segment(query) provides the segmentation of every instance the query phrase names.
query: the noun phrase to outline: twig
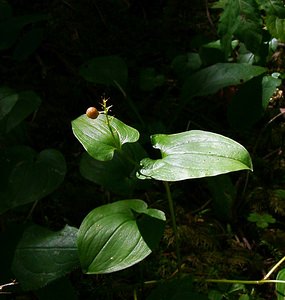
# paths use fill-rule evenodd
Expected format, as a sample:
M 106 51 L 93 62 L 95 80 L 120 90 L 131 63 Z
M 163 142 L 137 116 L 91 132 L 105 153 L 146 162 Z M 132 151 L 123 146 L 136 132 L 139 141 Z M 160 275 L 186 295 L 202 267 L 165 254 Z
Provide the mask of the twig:
M 0 294 L 6 294 L 10 292 L 2 292 L 3 289 L 9 286 L 13 286 L 19 284 L 15 281 L 17 280 L 13 280 L 12 282 L 0 285 Z

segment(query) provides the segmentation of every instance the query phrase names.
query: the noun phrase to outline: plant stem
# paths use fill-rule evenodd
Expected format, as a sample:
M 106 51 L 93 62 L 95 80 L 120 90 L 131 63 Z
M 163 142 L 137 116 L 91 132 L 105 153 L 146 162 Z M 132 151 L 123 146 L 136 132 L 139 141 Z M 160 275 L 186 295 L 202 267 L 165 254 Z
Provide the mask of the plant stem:
M 248 284 L 255 285 L 255 284 L 259 285 L 267 283 L 285 283 L 285 281 L 283 280 L 268 280 L 270 279 L 263 280 L 265 279 L 259 280 L 237 280 L 219 279 L 207 279 L 206 282 L 213 283 L 233 283 Z
M 276 263 L 264 277 L 263 280 L 267 280 L 274 271 L 285 261 L 285 255 L 283 258 Z
M 163 181 L 166 191 L 168 201 L 169 205 L 170 213 L 172 222 L 172 226 L 174 234 L 175 240 L 176 249 L 177 263 L 178 272 L 181 273 L 181 262 L 180 245 L 180 241 L 178 232 L 177 227 L 175 214 L 173 201 L 169 185 L 169 183 L 165 181 Z
M 231 283 L 250 284 L 257 284 L 259 285 L 267 283 L 285 283 L 285 281 L 283 280 L 272 280 L 268 279 L 273 272 L 285 261 L 285 256 L 280 260 L 279 260 L 261 280 L 236 280 L 218 279 L 207 279 L 206 282 L 217 283 Z

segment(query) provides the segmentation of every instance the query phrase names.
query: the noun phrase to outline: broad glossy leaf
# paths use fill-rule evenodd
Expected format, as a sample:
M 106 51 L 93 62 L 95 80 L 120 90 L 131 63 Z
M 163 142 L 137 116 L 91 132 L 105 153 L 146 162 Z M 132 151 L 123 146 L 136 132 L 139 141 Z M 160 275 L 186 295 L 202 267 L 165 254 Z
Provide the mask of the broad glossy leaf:
M 64 178 L 66 169 L 65 159 L 59 151 L 51 149 L 46 149 L 38 154 L 31 148 L 22 146 L 3 149 L 0 152 L 0 214 L 15 207 L 36 201 L 41 199 L 55 190 L 60 185 Z
M 123 145 L 123 152 L 119 154 L 115 152 L 112 160 L 106 161 L 102 161 L 96 160 L 90 156 L 85 152 L 82 156 L 80 163 L 80 171 L 83 177 L 102 186 L 111 191 L 117 194 L 124 195 L 132 195 L 133 191 L 137 188 L 141 188 L 143 181 L 139 180 L 136 176 L 136 171 L 139 169 L 133 163 L 129 161 L 130 157 L 138 166 L 141 159 L 147 156 L 143 148 L 137 143 L 131 143 Z M 127 158 L 123 156 L 127 154 Z
M 182 91 L 182 96 L 184 101 L 188 101 L 192 98 L 196 96 L 202 96 L 216 93 L 216 92 L 225 87 L 233 85 L 238 85 L 266 72 L 267 69 L 262 67 L 247 64 L 225 63 L 219 63 L 203 69 L 199 71 L 187 78 L 183 86 Z
M 112 130 L 111 132 L 107 124 L 105 115 L 101 114 L 95 119 L 88 118 L 86 115 L 83 115 L 73 121 L 72 122 L 72 129 L 74 134 L 83 146 L 90 156 L 98 160 L 103 161 L 112 160 L 115 150 L 121 151 L 123 144 L 136 142 L 139 138 L 139 132 L 135 129 L 125 124 L 119 120 L 114 117 L 109 117 Z
M 285 283 L 277 282 L 275 286 L 277 295 L 277 300 L 284 300 L 285 298 Z M 281 280 L 285 281 L 285 270 L 284 268 L 280 270 L 277 275 L 276 280 Z
M 83 272 L 90 274 L 108 273 L 118 271 L 129 267 L 139 262 L 149 255 L 154 247 L 158 244 L 164 229 L 164 225 L 165 217 L 163 212 L 155 209 L 149 209 L 144 201 L 133 199 L 131 200 L 122 200 L 114 203 L 101 206 L 90 212 L 83 221 L 78 232 L 78 246 L 79 256 Z
M 151 178 L 166 181 L 177 181 L 194 178 L 198 178 L 217 175 L 240 170 L 252 170 L 252 163 L 248 152 L 243 146 L 229 138 L 225 137 L 221 135 L 209 132 L 196 130 L 169 135 L 161 134 L 152 136 L 152 143 L 154 148 L 160 150 L 162 155 L 161 159 L 154 160 L 147 158 L 141 161 L 142 168 L 139 170 L 138 177 L 142 179 Z
M 66 225 L 61 231 L 53 232 L 47 229 L 34 225 L 26 230 L 16 249 L 12 266 L 12 270 L 21 286 L 24 290 L 31 290 L 40 288 L 70 272 L 79 266 L 78 254 L 76 244 L 77 229 Z
M 103 84 L 109 86 L 113 86 L 118 87 L 118 85 L 124 88 L 126 86 L 128 78 L 128 71 L 127 66 L 123 59 L 117 56 L 106 56 L 102 57 L 97 57 L 90 60 L 83 64 L 80 69 L 80 75 L 88 81 L 98 84 Z

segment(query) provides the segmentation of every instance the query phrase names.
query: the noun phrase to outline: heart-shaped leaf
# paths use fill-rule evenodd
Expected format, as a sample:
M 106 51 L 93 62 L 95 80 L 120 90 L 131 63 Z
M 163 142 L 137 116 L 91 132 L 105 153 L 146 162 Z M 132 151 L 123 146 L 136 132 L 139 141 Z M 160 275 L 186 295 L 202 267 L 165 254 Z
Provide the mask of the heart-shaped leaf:
M 1 126 L 4 132 L 8 132 L 14 128 L 28 116 L 38 108 L 41 102 L 41 98 L 37 94 L 32 91 L 23 91 L 18 93 L 6 87 L 0 87 L 0 114 Z
M 66 170 L 65 160 L 61 153 L 56 150 L 51 149 L 47 149 L 38 154 L 32 148 L 22 146 L 3 149 L 0 153 L 0 207 L 0 214 L 12 208 L 25 204 L 39 200 L 52 192 L 60 185 L 64 178 Z
M 148 209 L 146 203 L 141 200 L 131 199 L 133 200 L 122 200 L 114 203 L 101 206 L 90 212 L 83 221 L 79 229 L 77 242 L 80 260 L 83 272 L 90 274 L 107 273 L 118 271 L 131 266 L 139 262 L 149 255 L 160 239 L 164 229 L 165 216 L 163 212 L 155 209 Z
M 95 119 L 88 118 L 86 115 L 83 115 L 73 121 L 72 122 L 72 129 L 74 134 L 83 146 L 90 156 L 100 161 L 112 160 L 115 150 L 122 151 L 122 145 L 126 143 L 131 143 L 136 142 L 139 138 L 139 132 L 135 129 L 125 124 L 119 120 L 114 117 L 107 116 L 109 117 L 110 127 L 108 126 L 105 115 L 99 113 L 99 116 Z
M 21 286 L 24 290 L 29 290 L 41 288 L 50 282 L 63 276 L 79 266 L 78 254 L 76 244 L 76 238 L 78 229 L 68 226 L 57 232 L 53 232 L 47 229 L 35 225 L 28 228 L 24 233 L 16 249 L 12 266 L 12 270 Z
M 99 84 L 103 84 L 108 86 L 112 86 L 119 87 L 117 86 L 125 87 L 127 83 L 128 77 L 128 71 L 127 66 L 123 59 L 117 56 L 106 56 L 102 57 L 96 57 L 88 61 L 81 66 L 80 71 L 80 75 L 88 81 Z
M 152 144 L 155 149 L 160 149 L 162 155 L 161 159 L 154 160 L 146 158 L 141 161 L 141 168 L 139 172 L 138 177 L 142 179 L 151 178 L 166 181 L 177 181 L 194 178 L 198 178 L 217 175 L 245 169 L 252 170 L 252 164 L 251 159 L 247 151 L 243 146 L 229 138 L 225 137 L 221 135 L 209 132 L 196 130 L 169 135 L 161 134 L 152 136 Z

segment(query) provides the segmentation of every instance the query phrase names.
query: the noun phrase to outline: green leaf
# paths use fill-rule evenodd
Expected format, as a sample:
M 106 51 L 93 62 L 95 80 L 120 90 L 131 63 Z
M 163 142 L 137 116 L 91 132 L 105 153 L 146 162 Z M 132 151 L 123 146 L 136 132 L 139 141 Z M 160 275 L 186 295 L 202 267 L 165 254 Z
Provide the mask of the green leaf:
M 0 263 L 1 267 L 0 278 L 0 282 L 7 282 L 13 278 L 14 276 L 11 270 L 11 267 L 16 247 L 20 239 L 21 238 L 26 226 L 23 222 L 9 222 L 9 225 L 7 222 L 5 228 L 2 229 L 0 235 L 0 245 L 4 245 L 6 246 L 2 246 L 1 249 Z
M 267 228 L 271 222 L 272 224 L 276 222 L 276 219 L 272 217 L 272 215 L 266 213 L 260 214 L 261 213 L 257 213 L 253 212 L 255 213 L 250 213 L 250 214 L 247 219 L 247 220 L 251 222 L 256 223 L 257 226 L 261 228 Z
M 3 20 L 5 21 L 0 22 L 0 50 L 7 49 L 9 48 L 16 42 L 19 35 L 24 26 L 28 25 L 28 24 L 46 20 L 48 19 L 48 16 L 44 14 L 34 14 L 32 15 L 26 15 L 17 17 L 13 17 Z
M 13 54 L 13 58 L 20 61 L 25 59 L 29 57 L 39 46 L 43 39 L 43 35 L 44 31 L 42 28 L 33 28 L 23 35 L 20 40 L 17 44 L 14 50 Z
M 285 298 L 285 283 L 277 282 L 275 285 L 277 296 L 277 300 L 284 300 Z M 281 280 L 285 281 L 285 270 L 284 268 L 280 270 L 277 275 L 276 280 Z
M 39 107 L 41 103 L 41 99 L 35 92 L 31 91 L 23 91 L 14 96 L 12 95 L 9 96 L 9 99 L 5 99 L 13 102 L 10 100 L 18 98 L 16 102 L 13 106 L 11 110 L 10 110 L 6 120 L 6 132 L 10 131 L 14 128 L 27 117 Z
M 263 77 L 262 82 L 262 103 L 263 109 L 266 109 L 272 96 L 276 91 L 277 87 L 281 86 L 282 80 L 269 75 L 267 75 Z
M 259 76 L 254 78 L 240 86 L 238 90 L 235 94 L 228 106 L 228 118 L 230 125 L 234 128 L 238 130 L 247 130 L 251 128 L 263 115 L 267 107 L 271 96 L 275 93 L 276 89 L 281 83 L 281 79 L 275 78 L 271 76 L 268 75 L 264 76 Z M 242 118 L 243 122 L 239 122 Z
M 253 0 L 231 0 L 226 3 L 224 10 L 221 16 L 220 21 L 218 28 L 218 32 L 221 37 L 221 42 L 224 49 L 225 54 L 226 58 L 230 53 L 232 49 L 231 47 L 231 43 L 233 36 L 234 36 L 244 43 L 248 49 L 252 51 L 253 53 L 257 53 L 261 44 L 262 40 L 262 20 L 255 1 Z
M 139 163 L 142 158 L 147 156 L 145 152 L 141 146 L 137 143 L 130 144 L 125 144 L 123 147 L 123 155 L 127 155 L 127 158 L 119 154 L 115 153 L 112 160 L 106 161 L 100 161 L 94 159 L 86 153 L 83 153 L 80 163 L 80 171 L 82 176 L 87 179 L 98 184 L 103 186 L 107 189 L 117 194 L 124 195 L 131 195 L 136 188 L 142 188 L 141 182 L 136 176 L 136 172 L 138 169 L 133 163 L 129 161 L 130 157 L 139 167 Z
M 216 216 L 222 220 L 228 221 L 232 219 L 232 206 L 236 198 L 236 189 L 231 180 L 230 175 L 226 174 L 216 176 L 212 177 L 208 177 L 206 180 L 207 184 L 212 196 L 213 200 L 213 206 Z
M 242 63 L 251 64 L 251 65 L 255 63 L 257 58 L 257 56 L 252 53 L 252 52 L 247 49 L 243 43 L 239 43 L 238 48 L 236 49 L 238 53 L 237 58 L 237 63 Z
M 75 268 L 79 267 L 79 262 L 76 244 L 77 229 L 66 225 L 61 231 L 53 232 L 47 229 L 34 225 L 26 230 L 16 249 L 12 266 L 12 270 L 21 286 L 24 290 L 32 290 L 40 288 L 72 271 Z
M 264 114 L 264 110 L 262 102 L 262 82 L 263 78 L 260 76 L 254 78 L 247 82 L 239 86 L 238 90 L 233 97 L 228 107 L 227 117 L 230 124 L 232 128 L 239 130 L 247 130 L 251 128 Z
M 285 17 L 285 11 L 284 4 L 283 0 L 256 0 L 260 10 L 264 10 L 267 16 L 268 15 L 273 15 L 281 17 Z
M 224 296 L 220 291 L 214 290 L 210 290 L 208 294 L 208 296 L 209 300 L 223 300 Z
M 266 26 L 272 37 L 277 38 L 279 41 L 284 42 L 285 40 L 285 18 L 280 18 L 276 16 L 272 15 L 268 16 L 265 18 Z
M 44 287 L 32 292 L 36 295 L 38 300 L 51 300 L 49 299 L 57 300 L 61 300 L 65 299 L 72 300 L 78 300 L 78 291 L 77 289 L 68 277 L 64 277 L 56 280 Z
M 65 176 L 66 168 L 65 159 L 59 151 L 51 149 L 47 149 L 37 154 L 32 148 L 22 146 L 3 149 L 0 152 L 0 196 L 1 200 L 0 205 L 0 214 L 12 208 L 39 200 L 51 193 L 61 184 Z
M 174 69 L 173 70 L 178 78 L 183 79 L 197 70 L 201 67 L 202 62 L 199 54 L 190 52 L 184 55 L 179 55 L 174 58 L 170 66 Z
M 7 133 L 14 128 L 39 107 L 41 102 L 41 98 L 37 94 L 32 91 L 24 91 L 18 93 L 11 89 L 7 87 L 0 87 L 0 118 L 1 122 L 0 125 L 2 133 Z
M 204 65 L 210 65 L 221 62 L 225 61 L 224 54 L 222 51 L 221 43 L 220 40 L 217 40 L 204 45 L 200 48 L 199 53 Z
M 249 295 L 248 294 L 244 294 L 240 296 L 238 300 L 250 300 L 251 299 Z
M 151 178 L 166 181 L 177 181 L 194 178 L 198 178 L 217 175 L 240 170 L 252 170 L 252 163 L 249 155 L 246 149 L 238 143 L 228 138 L 221 135 L 205 131 L 193 130 L 176 134 L 168 135 L 162 134 L 151 136 L 152 144 L 155 149 L 160 149 L 162 155 L 161 159 L 154 160 L 146 158 L 140 162 L 142 167 L 137 175 L 141 179 Z
M 150 91 L 154 90 L 157 87 L 162 86 L 165 82 L 165 76 L 160 74 L 157 74 L 154 68 L 144 68 L 146 69 L 142 69 L 140 73 L 140 86 L 141 90 L 146 91 Z
M 219 1 L 215 1 L 211 6 L 212 9 L 224 9 L 227 4 L 230 0 L 217 0 Z
M 86 80 L 93 83 L 98 84 L 105 84 L 103 85 L 118 87 L 118 85 L 124 88 L 127 84 L 128 76 L 128 71 L 127 66 L 123 59 L 117 56 L 106 56 L 102 57 L 97 57 L 90 60 L 83 64 L 80 68 L 80 75 Z
M 118 271 L 129 267 L 139 262 L 149 255 L 160 239 L 164 229 L 164 225 L 165 217 L 163 212 L 155 209 L 148 209 L 146 203 L 141 200 L 122 200 L 114 203 L 101 206 L 90 212 L 83 221 L 78 232 L 78 239 L 77 243 L 79 252 L 79 256 L 83 272 L 90 274 L 108 273 Z
M 81 116 L 72 122 L 72 129 L 75 136 L 83 146 L 90 156 L 97 160 L 104 161 L 110 160 L 114 157 L 114 150 L 121 151 L 122 145 L 126 143 L 132 143 L 136 142 L 139 138 L 139 132 L 135 129 L 125 124 L 119 120 L 114 117 L 108 117 L 110 121 L 111 131 L 108 126 L 105 115 L 101 114 L 95 119 L 88 118 L 85 114 Z
M 9 113 L 17 102 L 19 97 L 19 96 L 14 90 L 7 87 L 0 87 L 0 120 L 2 120 L 5 116 L 9 114 Z
M 192 98 L 196 96 L 203 96 L 207 95 L 214 94 L 223 88 L 229 86 L 234 85 L 238 85 L 266 72 L 268 70 L 262 67 L 249 65 L 249 64 L 222 63 L 221 63 L 219 63 L 203 69 L 199 71 L 187 78 L 182 88 L 182 96 L 185 101 L 188 101 Z
M 283 283 L 284 282 L 276 282 L 275 286 L 277 295 L 277 300 L 284 300 L 285 298 L 285 282 Z M 285 273 L 285 269 L 283 269 L 279 271 L 276 277 L 276 280 L 283 280 L 285 281 Z

